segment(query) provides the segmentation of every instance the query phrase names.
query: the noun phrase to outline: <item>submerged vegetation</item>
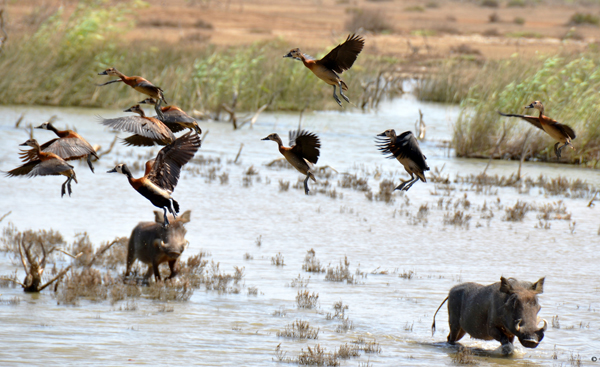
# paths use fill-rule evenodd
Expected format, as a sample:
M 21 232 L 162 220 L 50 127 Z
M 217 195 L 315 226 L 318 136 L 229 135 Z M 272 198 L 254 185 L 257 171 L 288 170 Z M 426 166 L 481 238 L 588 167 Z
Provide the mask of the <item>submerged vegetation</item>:
M 559 55 L 528 60 L 516 57 L 505 60 L 490 60 L 480 67 L 469 63 L 452 60 L 443 64 L 437 73 L 419 83 L 416 93 L 420 99 L 446 102 L 461 103 L 462 112 L 455 125 L 452 145 L 458 157 L 490 157 L 508 159 L 528 159 L 546 161 L 555 160 L 553 149 L 555 141 L 546 134 L 524 121 L 500 117 L 498 111 L 510 113 L 523 113 L 523 107 L 535 100 L 539 100 L 547 106 L 545 114 L 573 128 L 577 135 L 573 143 L 576 149 L 564 154 L 563 161 L 596 167 L 600 159 L 600 121 L 598 117 L 600 110 L 596 97 L 600 86 L 600 63 L 597 51 L 589 50 L 584 53 Z M 529 111 L 536 117 L 538 111 Z

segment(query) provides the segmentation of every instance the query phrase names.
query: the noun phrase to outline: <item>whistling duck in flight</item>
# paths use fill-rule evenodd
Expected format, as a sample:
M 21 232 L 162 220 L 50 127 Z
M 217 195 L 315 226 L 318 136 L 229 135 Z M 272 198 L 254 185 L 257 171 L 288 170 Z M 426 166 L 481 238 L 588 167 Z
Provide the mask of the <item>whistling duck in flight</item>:
M 65 188 L 67 188 L 69 196 L 72 194 L 71 185 L 71 181 L 73 180 L 77 183 L 76 175 L 73 169 L 74 167 L 70 165 L 63 159 L 54 153 L 41 151 L 42 150 L 38 142 L 34 139 L 30 139 L 19 146 L 28 146 L 32 147 L 31 154 L 26 151 L 27 157 L 33 158 L 21 166 L 6 173 L 8 177 L 22 176 L 24 175 L 28 177 L 54 175 L 62 175 L 67 177 L 67 180 L 62 184 L 61 193 L 61 197 L 65 195 Z
M 271 140 L 277 142 L 278 146 L 280 152 L 290 164 L 300 172 L 306 176 L 304 183 L 305 193 L 307 196 L 309 191 L 308 184 L 309 177 L 315 182 L 317 182 L 312 172 L 312 164 L 316 164 L 320 154 L 319 150 L 321 145 L 318 136 L 304 130 L 298 131 L 289 131 L 290 147 L 284 147 L 281 139 L 278 134 L 274 133 L 260 140 Z
M 140 92 L 158 100 L 159 101 L 156 105 L 155 108 L 158 115 L 161 116 L 162 112 L 160 110 L 160 103 L 161 99 L 167 105 L 167 101 L 165 100 L 163 90 L 142 77 L 136 76 L 129 77 L 120 72 L 115 68 L 109 68 L 104 71 L 99 73 L 98 75 L 118 76 L 120 79 L 113 80 L 102 84 L 98 84 L 98 86 L 102 86 L 113 83 L 119 82 L 123 82 L 129 86 Z
M 191 160 L 201 145 L 201 140 L 198 134 L 194 134 L 188 132 L 160 150 L 155 159 L 146 163 L 146 171 L 143 177 L 138 178 L 134 178 L 128 167 L 124 164 L 119 164 L 113 169 L 107 172 L 112 173 L 116 172 L 126 175 L 131 186 L 158 208 L 162 208 L 164 212 L 165 226 L 168 226 L 167 209 L 175 218 L 179 210 L 179 205 L 171 196 L 179 179 L 181 167 Z
M 80 159 L 86 157 L 88 165 L 92 172 L 95 172 L 91 160 L 92 156 L 99 160 L 98 155 L 92 146 L 83 138 L 78 134 L 71 130 L 58 130 L 53 126 L 51 122 L 45 122 L 35 128 L 53 131 L 59 138 L 53 139 L 41 145 L 41 150 L 48 153 L 54 153 L 66 161 Z M 20 154 L 21 159 L 25 162 L 34 159 L 38 155 L 34 148 L 33 150 L 23 151 Z
M 411 180 L 401 182 L 403 183 L 394 189 L 397 190 L 403 190 L 408 191 L 416 181 L 420 180 L 427 183 L 424 172 L 430 170 L 426 162 L 426 158 L 421 151 L 417 140 L 414 136 L 411 131 L 407 131 L 396 137 L 395 129 L 389 129 L 376 136 L 378 149 L 389 158 L 396 158 L 404 167 L 406 171 L 411 176 Z
M 561 151 L 565 146 L 569 146 L 575 150 L 571 143 L 572 140 L 576 138 L 576 134 L 572 128 L 566 125 L 558 123 L 557 121 L 544 115 L 544 105 L 539 101 L 535 101 L 524 107 L 527 109 L 532 108 L 536 109 L 540 112 L 538 117 L 526 115 L 514 114 L 506 114 L 499 111 L 500 115 L 508 117 L 518 117 L 530 123 L 545 132 L 556 140 L 558 141 L 553 148 L 558 159 L 561 157 Z M 559 148 L 558 145 L 562 143 L 564 144 Z
M 328 84 L 333 86 L 333 96 L 337 103 L 342 107 L 342 104 L 336 93 L 336 87 L 339 86 L 340 90 L 340 95 L 349 103 L 349 98 L 342 92 L 349 89 L 338 74 L 351 68 L 357 57 L 364 47 L 364 39 L 358 35 L 353 34 L 348 36 L 345 42 L 337 46 L 320 60 L 315 60 L 311 57 L 302 53 L 299 48 L 292 49 L 284 58 L 292 58 L 300 61 L 318 77 Z
M 125 145 L 142 146 L 165 145 L 169 144 L 175 140 L 173 133 L 161 120 L 151 117 L 147 117 L 139 105 L 135 105 L 123 111 L 125 112 L 133 112 L 139 114 L 139 116 L 127 116 L 110 119 L 102 119 L 101 123 L 116 130 L 131 132 L 135 134 L 124 139 Z
M 160 108 L 163 115 L 163 118 L 156 116 L 156 118 L 159 118 L 171 131 L 175 133 L 187 128 L 194 131 L 199 134 L 201 134 L 201 130 L 197 123 L 195 119 L 190 116 L 178 107 L 171 105 Z M 148 98 L 144 100 L 137 103 L 142 104 L 148 104 L 156 106 L 157 102 L 154 98 Z

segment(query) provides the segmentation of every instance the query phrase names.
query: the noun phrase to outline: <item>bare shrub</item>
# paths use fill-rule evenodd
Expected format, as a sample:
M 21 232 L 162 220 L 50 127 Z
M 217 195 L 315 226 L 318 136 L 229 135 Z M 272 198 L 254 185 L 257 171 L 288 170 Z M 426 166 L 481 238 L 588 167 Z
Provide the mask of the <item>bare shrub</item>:
M 316 254 L 314 250 L 315 249 L 310 249 L 305 256 L 304 260 L 304 264 L 302 265 L 302 269 L 307 272 L 314 272 L 318 273 L 325 272 L 325 268 L 321 265 L 320 261 L 316 258 Z
M 380 201 L 384 201 L 385 203 L 390 204 L 394 202 L 394 198 L 393 194 L 395 189 L 395 185 L 393 181 L 386 179 L 385 179 L 380 182 L 379 189 L 379 193 L 375 195 L 376 200 Z
M 523 220 L 527 212 L 532 208 L 526 203 L 518 200 L 513 207 L 509 207 L 505 209 L 505 216 L 503 219 L 506 221 L 518 222 Z
M 285 265 L 284 260 L 284 256 L 280 253 L 278 253 L 275 257 L 271 257 L 271 264 L 277 266 L 283 266 Z
M 296 298 L 298 308 L 302 308 L 311 309 L 316 307 L 318 302 L 319 295 L 314 292 L 312 294 L 307 290 L 303 291 L 298 291 Z
M 326 281 L 330 281 L 341 282 L 346 281 L 347 284 L 354 284 L 355 282 L 354 276 L 350 272 L 349 267 L 350 263 L 345 255 L 343 263 L 341 259 L 339 265 L 334 268 L 328 267 L 326 272 L 325 279 Z
M 275 334 L 279 337 L 283 337 L 295 339 L 317 339 L 320 328 L 311 327 L 308 321 L 297 320 L 291 324 L 287 325 L 284 330 L 279 331 Z
M 365 9 L 354 9 L 350 18 L 346 23 L 345 27 L 348 31 L 353 32 L 367 31 L 375 33 L 379 33 L 392 30 L 392 28 L 385 13 L 379 10 Z

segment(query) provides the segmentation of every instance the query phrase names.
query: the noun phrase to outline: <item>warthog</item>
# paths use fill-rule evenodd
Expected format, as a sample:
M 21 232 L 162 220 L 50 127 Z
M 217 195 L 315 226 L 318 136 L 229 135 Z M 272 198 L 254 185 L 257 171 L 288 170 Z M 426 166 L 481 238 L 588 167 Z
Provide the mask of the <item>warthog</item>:
M 185 239 L 186 230 L 183 225 L 190 221 L 191 212 L 188 210 L 176 219 L 170 218 L 168 227 L 163 227 L 164 219 L 163 212 L 155 211 L 155 222 L 140 222 L 133 230 L 129 240 L 127 260 L 127 266 L 125 276 L 129 276 L 132 264 L 137 259 L 144 263 L 149 265 L 145 278 L 146 281 L 154 274 L 156 280 L 160 280 L 159 265 L 167 261 L 171 272 L 169 278 L 173 278 L 177 273 L 177 260 L 187 246 L 187 242 Z
M 547 327 L 547 321 L 539 318 L 538 313 L 541 307 L 538 302 L 537 295 L 543 292 L 544 277 L 534 283 L 517 281 L 513 278 L 506 279 L 502 276 L 500 282 L 485 286 L 475 283 L 464 283 L 453 287 L 434 315 L 432 327 L 432 335 L 435 331 L 435 316 L 444 303 L 448 300 L 448 307 L 450 331 L 447 340 L 451 345 L 459 340 L 467 333 L 474 338 L 486 340 L 494 339 L 500 342 L 502 346 L 502 353 L 506 355 L 511 354 L 514 350 L 513 342 L 516 335 L 523 347 L 536 348 L 543 338 Z M 539 329 L 538 324 L 543 321 L 543 326 Z

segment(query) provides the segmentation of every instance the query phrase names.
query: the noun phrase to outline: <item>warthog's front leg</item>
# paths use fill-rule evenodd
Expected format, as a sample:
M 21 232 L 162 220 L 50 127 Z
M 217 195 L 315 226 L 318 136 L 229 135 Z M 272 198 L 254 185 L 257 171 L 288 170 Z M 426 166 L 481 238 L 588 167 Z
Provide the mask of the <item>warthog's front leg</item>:
M 502 355 L 511 355 L 514 351 L 514 347 L 513 343 L 514 339 L 514 336 L 508 336 L 498 328 L 492 328 L 490 331 L 490 336 L 501 343 L 502 351 Z

